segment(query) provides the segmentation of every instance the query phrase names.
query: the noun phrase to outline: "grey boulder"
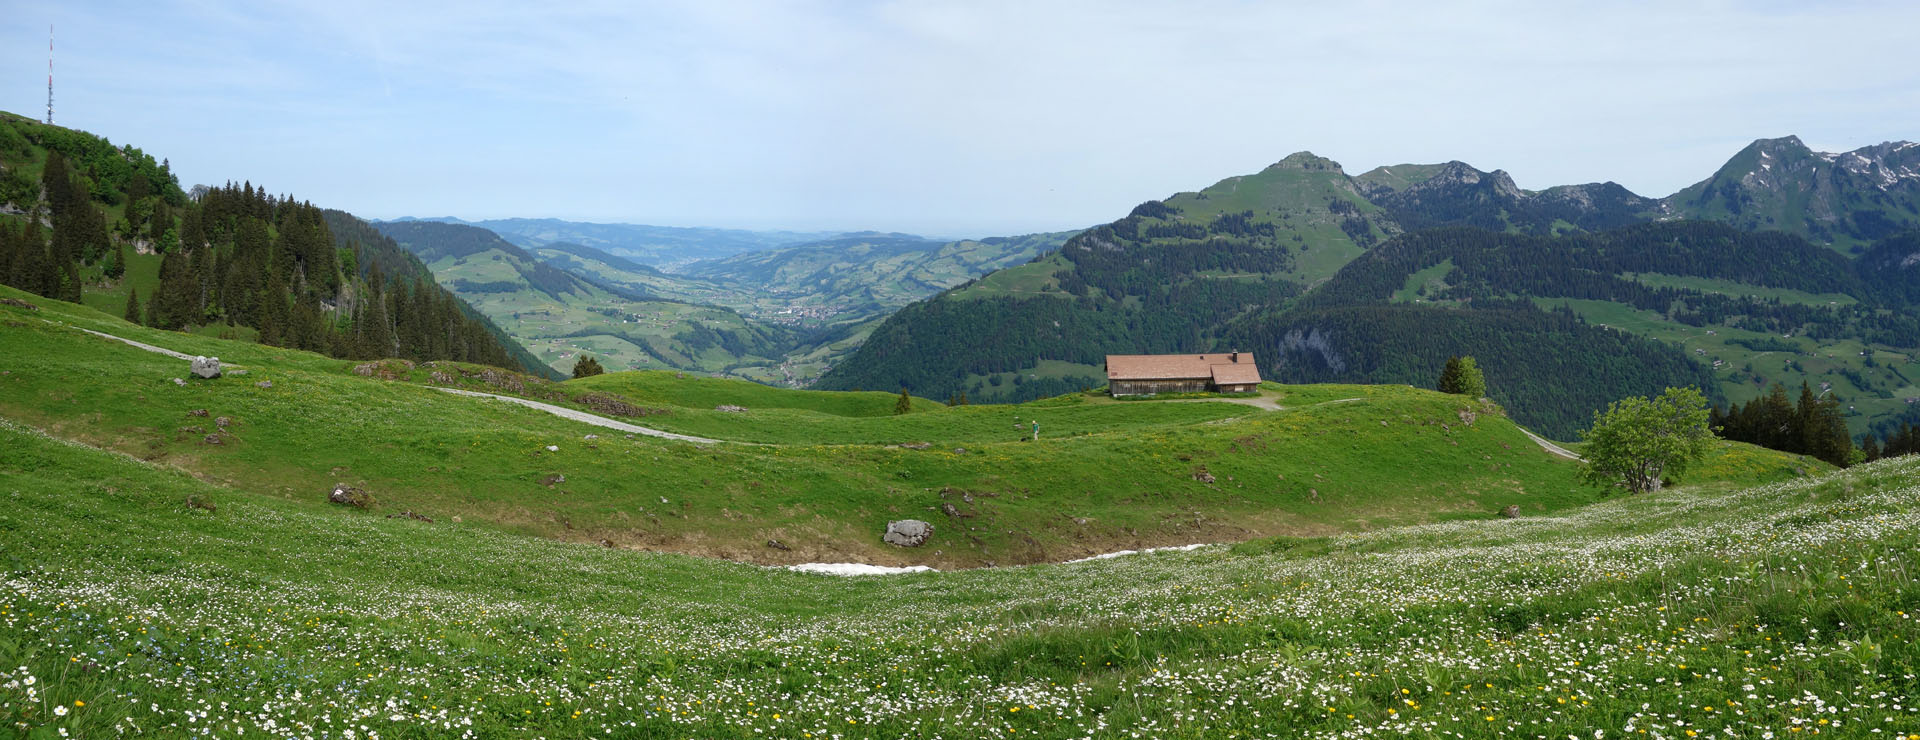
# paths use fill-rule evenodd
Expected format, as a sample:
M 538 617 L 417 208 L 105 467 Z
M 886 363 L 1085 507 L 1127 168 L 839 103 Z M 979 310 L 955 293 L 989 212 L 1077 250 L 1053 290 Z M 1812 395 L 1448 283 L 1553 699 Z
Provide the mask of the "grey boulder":
M 917 520 L 901 520 L 889 522 L 882 540 L 889 544 L 902 547 L 919 547 L 927 541 L 933 532 L 933 526 L 928 522 Z
M 220 377 L 222 373 L 221 365 L 217 357 L 196 356 L 191 362 L 191 371 L 193 375 L 203 379 L 211 379 Z

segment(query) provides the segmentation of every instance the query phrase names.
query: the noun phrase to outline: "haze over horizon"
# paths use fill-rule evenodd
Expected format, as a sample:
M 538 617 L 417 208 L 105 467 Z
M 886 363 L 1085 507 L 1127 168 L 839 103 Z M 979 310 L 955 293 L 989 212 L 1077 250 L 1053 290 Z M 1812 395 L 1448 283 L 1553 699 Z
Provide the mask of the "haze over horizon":
M 1294 151 L 1311 150 L 1357 173 L 1379 165 L 1459 159 L 1483 170 L 1505 169 L 1525 188 L 1608 180 L 1659 198 L 1705 177 L 1751 139 L 1796 134 L 1816 149 L 1840 151 L 1888 140 L 1920 138 L 1920 68 L 1904 34 L 1920 20 L 1920 6 L 1894 2 L 1794 3 L 1475 3 L 1459 8 L 1382 1 L 1329 7 L 1232 3 L 648 3 L 582 3 L 540 13 L 506 1 L 395 6 L 364 1 L 249 5 L 182 1 L 130 5 L 26 0 L 8 14 L 0 110 L 44 117 L 47 25 L 57 25 L 55 120 L 169 159 L 184 185 L 242 180 L 365 217 L 529 218 L 764 229 L 905 231 L 931 235 L 986 236 L 1081 227 L 1112 220 L 1137 203 L 1256 171 Z

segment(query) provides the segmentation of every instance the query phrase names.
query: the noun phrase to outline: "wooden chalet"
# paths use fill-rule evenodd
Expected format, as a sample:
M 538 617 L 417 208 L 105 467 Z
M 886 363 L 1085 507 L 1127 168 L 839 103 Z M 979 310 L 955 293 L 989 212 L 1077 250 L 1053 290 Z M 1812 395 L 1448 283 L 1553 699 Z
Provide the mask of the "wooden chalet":
M 1255 391 L 1261 380 L 1252 353 L 1235 352 L 1183 355 L 1107 355 L 1106 362 L 1109 391 L 1114 396 L 1188 392 L 1250 393 Z

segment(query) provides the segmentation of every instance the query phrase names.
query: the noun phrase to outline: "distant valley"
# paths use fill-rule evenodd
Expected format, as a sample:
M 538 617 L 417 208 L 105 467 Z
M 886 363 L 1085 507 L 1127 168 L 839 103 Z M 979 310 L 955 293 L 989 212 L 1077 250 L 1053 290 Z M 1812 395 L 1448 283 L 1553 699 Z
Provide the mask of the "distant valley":
M 376 226 L 425 261 L 440 283 L 480 310 L 556 370 L 567 371 L 583 352 L 604 360 L 613 369 L 677 369 L 792 386 L 807 386 L 861 343 L 878 321 L 898 308 L 991 271 L 1023 263 L 1060 246 L 1073 232 L 946 242 L 898 233 L 858 232 L 788 244 L 785 239 L 818 237 L 814 234 L 661 227 L 519 219 L 466 223 L 451 219 L 401 219 Z M 557 241 L 561 236 L 599 245 Z M 481 225 L 508 230 L 499 234 Z

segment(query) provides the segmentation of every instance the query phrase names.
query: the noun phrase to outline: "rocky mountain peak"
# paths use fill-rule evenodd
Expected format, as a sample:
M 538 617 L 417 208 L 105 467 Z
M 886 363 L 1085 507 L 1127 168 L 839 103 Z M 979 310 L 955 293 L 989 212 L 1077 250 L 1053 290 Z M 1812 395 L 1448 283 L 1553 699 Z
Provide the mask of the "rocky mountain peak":
M 1486 191 L 1496 197 L 1504 199 L 1525 199 L 1528 194 L 1518 188 L 1508 173 L 1503 170 L 1484 172 L 1456 159 L 1446 163 L 1431 177 L 1409 188 L 1408 193 L 1417 196 L 1421 194 L 1468 189 Z

